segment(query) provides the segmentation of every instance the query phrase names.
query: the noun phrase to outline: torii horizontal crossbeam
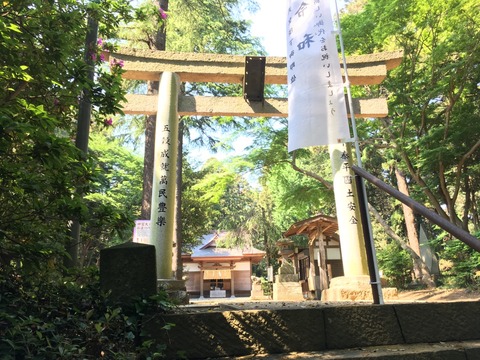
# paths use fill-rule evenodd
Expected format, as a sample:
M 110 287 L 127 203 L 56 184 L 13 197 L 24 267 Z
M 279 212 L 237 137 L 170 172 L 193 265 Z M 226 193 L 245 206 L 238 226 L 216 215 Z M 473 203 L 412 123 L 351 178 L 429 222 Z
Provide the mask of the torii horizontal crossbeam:
M 281 98 L 275 98 L 265 99 L 264 103 L 260 102 L 253 102 L 249 103 L 240 97 L 207 97 L 179 96 L 178 109 L 179 116 L 191 115 L 204 116 L 241 116 L 264 117 L 288 117 L 288 103 L 287 99 Z M 139 95 L 127 94 L 123 110 L 125 114 L 135 114 L 152 115 L 157 113 L 157 95 Z M 354 113 L 357 118 L 378 118 L 388 116 L 388 109 L 386 99 L 361 99 L 355 98 L 353 102 Z

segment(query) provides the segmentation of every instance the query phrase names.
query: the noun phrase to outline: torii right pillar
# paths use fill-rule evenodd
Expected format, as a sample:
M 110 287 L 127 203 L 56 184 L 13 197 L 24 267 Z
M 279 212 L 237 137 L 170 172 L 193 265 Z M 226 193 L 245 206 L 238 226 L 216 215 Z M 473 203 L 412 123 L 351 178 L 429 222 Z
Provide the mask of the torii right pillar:
M 362 226 L 361 222 L 357 191 L 352 170 L 352 154 L 350 144 L 341 143 L 328 146 L 329 150 L 333 176 L 334 191 L 342 257 L 344 276 L 332 278 L 328 288 L 322 292 L 322 301 L 346 301 L 371 300 L 373 296 Z M 396 298 L 398 289 L 390 288 L 383 288 L 383 298 Z

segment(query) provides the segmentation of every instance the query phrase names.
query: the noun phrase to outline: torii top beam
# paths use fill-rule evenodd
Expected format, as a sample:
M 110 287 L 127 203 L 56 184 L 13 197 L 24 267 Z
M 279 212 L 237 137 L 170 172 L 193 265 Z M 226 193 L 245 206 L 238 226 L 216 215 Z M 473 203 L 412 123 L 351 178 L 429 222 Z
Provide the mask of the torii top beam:
M 124 61 L 124 79 L 157 81 L 161 73 L 166 71 L 178 73 L 182 82 L 242 83 L 244 74 L 245 56 L 237 55 L 169 52 L 165 51 L 122 48 L 119 52 L 111 54 L 113 58 Z M 367 85 L 378 84 L 384 80 L 388 70 L 392 69 L 399 65 L 403 56 L 401 51 L 395 51 L 347 57 L 349 79 L 352 85 Z M 266 57 L 265 84 L 287 84 L 287 66 L 285 57 Z
M 245 56 L 235 55 L 195 53 L 183 53 L 152 50 L 122 48 L 117 53 L 106 53 L 109 58 L 123 61 L 125 71 L 123 79 L 158 81 L 161 72 L 173 72 L 179 75 L 181 82 L 242 83 L 245 69 Z M 287 99 L 265 99 L 264 103 L 246 102 L 242 97 L 203 97 L 179 96 L 179 115 L 226 116 L 269 116 L 286 117 L 288 113 L 287 105 Z M 404 54 L 400 51 L 395 51 L 347 57 L 349 81 L 351 85 L 372 85 L 381 83 L 387 75 L 387 71 L 392 69 L 399 65 Z M 353 99 L 354 112 L 356 117 L 385 117 L 388 113 L 386 99 Z M 127 114 L 156 114 L 156 95 L 126 95 L 127 101 L 123 111 Z M 287 84 L 287 63 L 285 57 L 267 57 L 265 69 L 265 84 Z

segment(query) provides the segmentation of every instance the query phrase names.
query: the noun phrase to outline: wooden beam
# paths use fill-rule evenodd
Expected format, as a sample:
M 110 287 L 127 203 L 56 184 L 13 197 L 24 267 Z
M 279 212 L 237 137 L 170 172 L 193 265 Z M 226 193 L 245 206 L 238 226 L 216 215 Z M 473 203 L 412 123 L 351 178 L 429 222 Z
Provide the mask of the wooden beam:
M 257 102 L 248 103 L 241 97 L 205 97 L 179 96 L 179 115 L 183 116 L 187 115 L 198 116 L 235 116 L 268 117 L 288 117 L 288 103 L 287 99 L 281 98 L 275 98 L 265 99 L 265 103 Z M 152 115 L 157 113 L 157 95 L 141 95 L 127 94 L 123 110 L 125 114 L 135 114 Z M 361 118 L 376 118 L 388 116 L 388 109 L 386 99 L 367 99 L 355 98 L 353 101 L 353 107 L 355 116 Z
M 183 53 L 149 50 L 129 49 L 125 48 L 116 53 L 105 53 L 107 58 L 123 61 L 125 73 L 121 76 L 126 79 L 158 81 L 159 75 L 164 71 L 174 72 L 179 75 L 182 82 L 243 83 L 245 57 L 238 55 Z M 353 85 L 367 85 L 378 84 L 384 80 L 388 70 L 398 65 L 402 59 L 402 53 L 398 51 L 347 57 L 349 81 Z M 286 57 L 266 57 L 265 84 L 287 84 Z

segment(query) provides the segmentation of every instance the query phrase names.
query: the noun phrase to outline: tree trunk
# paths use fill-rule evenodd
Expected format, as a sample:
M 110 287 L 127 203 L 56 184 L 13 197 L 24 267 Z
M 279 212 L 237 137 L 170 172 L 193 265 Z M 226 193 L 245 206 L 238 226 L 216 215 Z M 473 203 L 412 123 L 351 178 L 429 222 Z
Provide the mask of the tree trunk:
M 408 240 L 410 247 L 420 260 L 421 258 L 420 246 L 418 232 L 416 226 L 414 213 L 412 209 L 406 205 L 402 204 Z M 419 262 L 414 259 L 413 263 L 415 280 L 427 286 L 433 282 L 430 272 L 423 261 Z M 405 176 L 396 166 L 395 168 L 395 174 L 399 191 L 408 196 L 410 196 L 408 187 Z
M 175 244 L 173 257 L 173 271 L 176 280 L 181 280 L 183 276 L 183 263 L 181 258 L 183 241 L 182 232 L 182 188 L 183 180 L 182 176 L 183 160 L 183 130 L 184 124 L 180 120 L 178 130 L 178 152 L 176 166 L 177 166 L 176 189 L 175 218 L 176 222 L 175 231 Z
M 402 203 L 402 208 L 403 210 L 407 235 L 410 246 L 415 253 L 419 256 L 421 256 L 420 249 L 418 233 L 416 227 L 415 221 L 415 217 L 412 209 L 406 205 Z M 395 174 L 399 191 L 405 195 L 410 197 L 408 186 L 406 181 L 405 176 L 402 171 L 395 167 Z
M 79 106 L 76 138 L 75 143 L 76 147 L 82 151 L 84 159 L 87 157 L 90 128 L 92 106 L 89 98 L 93 95 L 84 88 L 80 101 Z M 64 259 L 64 264 L 66 268 L 74 268 L 79 266 L 79 249 L 81 242 L 81 224 L 78 218 L 74 218 L 71 223 L 71 237 L 65 248 L 67 256 Z M 97 20 L 89 17 L 86 37 L 85 42 L 85 49 L 84 60 L 88 68 L 87 78 L 93 82 L 95 75 L 95 65 L 89 52 L 93 48 L 96 43 L 98 35 L 98 29 L 99 25 Z M 78 187 L 77 192 L 82 198 L 84 195 L 83 191 Z
M 431 276 L 427 266 L 423 260 L 401 237 L 397 235 L 383 219 L 376 209 L 370 204 L 368 204 L 370 213 L 372 213 L 374 217 L 380 224 L 384 229 L 387 235 L 389 236 L 401 246 L 401 248 L 408 252 L 414 261 L 414 265 L 422 269 L 423 278 L 421 279 L 424 284 L 429 288 L 435 288 L 436 285 Z
M 155 133 L 156 115 L 151 115 L 146 117 L 145 134 L 144 162 L 143 175 L 142 205 L 140 218 L 144 220 L 150 220 L 151 212 L 152 180 L 153 181 L 154 152 L 155 144 Z M 158 82 L 148 82 L 149 94 L 158 94 Z M 156 90 L 153 90 L 155 85 L 156 83 Z M 149 92 L 151 88 L 153 92 Z

